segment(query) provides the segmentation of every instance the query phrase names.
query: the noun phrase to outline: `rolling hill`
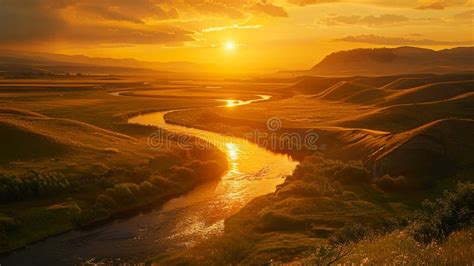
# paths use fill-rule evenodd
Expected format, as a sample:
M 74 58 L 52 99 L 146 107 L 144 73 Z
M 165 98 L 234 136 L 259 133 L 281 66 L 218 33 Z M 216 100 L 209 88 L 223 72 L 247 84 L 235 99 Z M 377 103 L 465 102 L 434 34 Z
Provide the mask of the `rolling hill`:
M 346 127 L 367 128 L 375 130 L 380 130 L 394 132 L 401 132 L 415 128 L 429 122 L 450 117 L 474 119 L 474 92 L 470 92 L 450 99 L 439 101 L 415 104 L 404 104 L 391 106 L 378 109 L 374 112 L 362 115 L 356 118 L 336 123 L 336 125 Z
M 31 52 L 0 49 L 0 73 L 21 73 L 27 72 L 43 74 L 53 73 L 54 74 L 63 74 L 68 73 L 126 75 L 135 74 L 149 75 L 152 74 L 156 75 L 161 72 L 165 74 L 171 72 L 178 73 L 201 72 L 206 70 L 208 66 L 187 62 L 147 62 L 134 59 L 119 59 L 91 57 L 80 55 L 68 55 L 45 53 Z
M 355 94 L 357 94 L 366 90 L 375 89 L 371 87 L 370 86 L 358 84 L 350 82 L 343 81 L 334 85 L 316 96 L 314 97 L 324 100 L 336 101 L 340 101 Z
M 82 122 L 66 119 L 48 117 L 35 113 L 20 109 L 0 108 L 0 144 L 2 148 L 0 152 L 0 164 L 9 162 L 31 160 L 32 165 L 38 163 L 42 160 L 73 158 L 84 156 L 86 161 L 91 163 L 96 159 L 103 157 L 104 161 L 120 158 L 124 160 L 129 160 L 132 156 L 143 157 L 146 155 L 143 149 L 137 148 L 137 140 L 128 136 L 99 128 Z
M 401 104 L 407 104 L 411 103 L 414 104 L 418 103 L 438 101 L 447 99 L 461 95 L 467 93 L 474 91 L 474 81 L 455 81 L 453 82 L 435 83 L 409 89 L 402 90 L 389 96 L 385 98 L 381 105 L 385 106 Z
M 359 49 L 336 52 L 327 56 L 319 63 L 310 69 L 308 72 L 315 75 L 332 76 L 376 75 L 391 75 L 413 73 L 446 73 L 460 71 L 470 71 L 474 70 L 472 63 L 474 60 L 474 47 L 461 47 L 436 51 L 427 49 L 412 47 L 400 47 L 395 48 Z
M 434 177 L 441 176 L 446 177 L 455 172 L 467 167 L 472 167 L 474 161 L 471 153 L 474 148 L 474 140 L 471 134 L 474 130 L 474 120 L 450 119 L 444 119 L 432 122 L 410 131 L 402 133 L 404 139 L 389 149 L 383 149 L 376 156 L 375 162 L 373 167 L 374 171 L 374 175 L 379 176 L 386 174 L 393 176 L 420 177 L 430 177 L 432 183 Z

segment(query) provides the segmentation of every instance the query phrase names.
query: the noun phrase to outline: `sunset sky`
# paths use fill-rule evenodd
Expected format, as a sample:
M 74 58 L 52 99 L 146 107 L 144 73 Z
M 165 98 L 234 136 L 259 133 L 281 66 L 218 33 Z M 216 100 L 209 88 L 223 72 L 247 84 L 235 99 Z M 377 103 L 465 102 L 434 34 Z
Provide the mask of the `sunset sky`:
M 226 68 L 266 69 L 301 69 L 310 67 L 329 53 L 340 50 L 363 47 L 388 47 L 408 45 L 439 49 L 457 46 L 469 46 L 473 44 L 474 0 L 400 0 L 394 1 L 372 0 L 231 0 L 59 0 L 0 0 L 0 47 L 13 49 L 119 58 L 133 58 L 149 61 L 187 61 L 214 65 Z

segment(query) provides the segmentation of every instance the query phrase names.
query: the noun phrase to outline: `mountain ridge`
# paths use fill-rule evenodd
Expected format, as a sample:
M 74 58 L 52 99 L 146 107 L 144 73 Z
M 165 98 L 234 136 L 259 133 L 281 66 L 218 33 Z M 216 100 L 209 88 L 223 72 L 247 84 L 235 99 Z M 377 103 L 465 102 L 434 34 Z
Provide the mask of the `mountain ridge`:
M 322 75 L 342 76 L 365 75 L 409 74 L 410 73 L 445 73 L 461 71 L 470 71 L 474 70 L 474 47 L 458 47 L 436 51 L 430 49 L 407 46 L 393 48 L 364 48 L 334 52 L 327 56 L 319 63 L 308 70 L 311 74 Z
M 107 71 L 111 71 L 114 67 L 118 71 L 131 71 L 135 70 L 142 73 L 167 72 L 201 72 L 209 68 L 209 66 L 185 61 L 167 62 L 156 62 L 142 61 L 131 58 L 122 58 L 118 59 L 114 58 L 97 57 L 93 57 L 82 55 L 69 55 L 48 53 L 34 52 L 5 49 L 0 49 L 0 66 L 6 66 L 3 68 L 8 69 L 8 66 L 24 66 L 25 71 L 31 71 L 31 67 L 37 66 L 56 67 L 66 66 L 69 67 L 92 67 L 96 69 L 100 67 L 105 67 Z

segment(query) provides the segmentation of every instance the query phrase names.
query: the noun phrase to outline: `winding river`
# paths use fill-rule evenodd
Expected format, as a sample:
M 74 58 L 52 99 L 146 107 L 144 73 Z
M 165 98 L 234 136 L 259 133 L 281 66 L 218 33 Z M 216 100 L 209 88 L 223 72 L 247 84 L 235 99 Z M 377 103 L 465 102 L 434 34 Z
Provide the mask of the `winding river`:
M 226 153 L 229 163 L 229 170 L 220 181 L 199 186 L 187 194 L 169 201 L 159 208 L 124 219 L 120 219 L 89 229 L 71 231 L 28 246 L 0 259 L 0 265 L 66 265 L 88 263 L 113 263 L 138 262 L 165 251 L 190 246 L 209 236 L 221 233 L 224 227 L 224 219 L 233 214 L 254 198 L 274 191 L 277 185 L 284 181 L 284 177 L 292 173 L 298 163 L 287 156 L 271 152 L 245 140 L 207 131 L 165 123 L 164 116 L 168 111 L 140 115 L 129 119 L 129 123 L 156 126 L 172 132 L 181 133 L 201 138 L 211 143 Z M 259 95 L 257 99 L 248 101 L 230 100 L 219 100 L 226 103 L 221 108 L 239 108 L 235 106 L 268 100 L 270 96 Z

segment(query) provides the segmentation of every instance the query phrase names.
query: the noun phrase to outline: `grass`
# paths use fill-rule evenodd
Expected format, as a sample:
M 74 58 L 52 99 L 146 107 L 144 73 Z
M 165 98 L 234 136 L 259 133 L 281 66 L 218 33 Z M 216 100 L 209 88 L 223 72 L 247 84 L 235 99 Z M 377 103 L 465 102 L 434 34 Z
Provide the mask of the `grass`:
M 155 204 L 188 191 L 198 184 L 219 178 L 225 170 L 226 159 L 224 155 L 212 148 L 202 151 L 183 151 L 173 144 L 167 149 L 157 151 L 149 149 L 146 141 L 153 128 L 126 125 L 126 118 L 131 114 L 148 110 L 157 110 L 195 106 L 216 105 L 216 101 L 207 100 L 157 99 L 142 97 L 120 97 L 109 94 L 109 90 L 136 86 L 143 87 L 143 83 L 132 80 L 99 81 L 98 80 L 32 80 L 14 81 L 18 84 L 24 82 L 28 88 L 15 86 L 3 81 L 0 90 L 0 134 L 3 149 L 0 153 L 0 172 L 3 179 L 20 181 L 2 183 L 3 189 L 14 196 L 2 199 L 0 203 L 0 213 L 6 224 L 0 226 L 0 252 L 5 252 L 71 229 L 111 218 L 121 213 L 126 213 Z M 52 173 L 57 173 L 66 180 L 62 183 L 56 178 L 45 178 Z M 185 180 L 178 174 L 177 168 L 186 170 L 189 175 Z M 73 189 L 55 189 L 68 183 Z M 29 175 L 32 170 L 42 178 L 34 178 Z M 15 193 L 22 196 L 16 198 Z
M 458 118 L 472 118 L 471 106 L 472 82 L 428 84 L 415 88 L 407 88 L 402 76 L 387 77 L 307 78 L 285 88 L 271 84 L 258 84 L 230 81 L 181 82 L 178 86 L 162 80 L 149 83 L 131 79 L 101 81 L 95 80 L 13 81 L 19 85 L 14 87 L 2 80 L 0 91 L 1 134 L 5 138 L 15 136 L 19 142 L 43 144 L 37 151 L 48 150 L 46 154 L 34 154 L 32 158 L 22 157 L 24 153 L 2 155 L 1 172 L 13 178 L 25 178 L 20 172 L 35 170 L 62 171 L 65 176 L 79 180 L 77 190 L 0 204 L 0 243 L 5 251 L 47 236 L 164 200 L 191 188 L 198 182 L 215 179 L 223 170 L 217 162 L 223 159 L 216 153 L 181 153 L 174 149 L 154 154 L 144 148 L 146 137 L 154 130 L 147 127 L 127 125 L 126 118 L 142 112 L 190 107 L 211 107 L 204 110 L 190 110 L 171 113 L 166 117 L 168 121 L 225 133 L 241 134 L 256 129 L 266 130 L 266 122 L 271 117 L 278 117 L 283 123 L 279 133 L 287 132 L 301 134 L 311 129 L 318 133 L 318 144 L 325 144 L 324 157 L 309 150 L 291 154 L 302 159 L 302 164 L 275 192 L 255 199 L 234 215 L 225 220 L 225 233 L 187 250 L 162 254 L 150 261 L 165 264 L 258 264 L 305 261 L 317 252 L 331 255 L 331 249 L 316 249 L 330 243 L 329 239 L 356 220 L 367 227 L 385 227 L 386 231 L 351 242 L 349 254 L 338 262 L 368 263 L 417 262 L 430 264 L 463 263 L 472 259 L 472 228 L 463 229 L 450 235 L 445 242 L 432 244 L 422 248 L 411 237 L 408 228 L 391 227 L 420 207 L 422 198 L 435 198 L 442 190 L 453 187 L 458 180 L 472 179 L 471 145 L 472 123 Z M 274 100 L 235 108 L 212 108 L 219 103 L 213 97 L 234 98 L 251 94 L 273 94 Z M 445 160 L 436 161 L 441 170 L 449 164 L 456 166 L 448 172 L 438 171 L 433 175 L 408 174 L 396 172 L 402 170 L 432 169 L 433 160 L 419 161 L 427 153 L 441 151 Z M 129 91 L 129 97 L 113 96 L 110 92 Z M 418 187 L 412 185 L 421 180 L 434 186 Z M 311 96 L 319 93 L 329 96 L 326 100 Z M 201 178 L 202 172 L 210 172 L 212 176 Z M 386 173 L 376 171 L 381 164 Z M 190 175 L 193 182 L 185 182 Z M 419 76 L 431 80 L 432 76 Z
M 407 232 L 398 230 L 385 236 L 364 240 L 352 246 L 350 254 L 337 262 L 345 265 L 348 264 L 372 264 L 376 265 L 391 264 L 414 264 L 437 265 L 470 265 L 474 260 L 474 229 L 473 227 L 453 233 L 444 243 L 432 243 L 426 246 L 419 243 L 409 236 Z
M 392 234 L 392 222 L 394 228 L 421 207 L 423 198 L 435 198 L 445 189 L 454 187 L 458 180 L 472 180 L 472 175 L 460 173 L 472 168 L 469 153 L 473 148 L 469 135 L 472 135 L 471 121 L 455 118 L 472 118 L 469 102 L 472 89 L 471 82 L 443 83 L 398 91 L 379 88 L 402 77 L 394 76 L 389 78 L 357 78 L 342 81 L 371 85 L 373 89 L 348 83 L 338 83 L 341 79 L 308 78 L 287 89 L 293 93 L 331 95 L 332 102 L 303 95 L 236 108 L 207 109 L 201 112 L 177 112 L 169 114 L 166 119 L 173 122 L 220 132 L 240 134 L 251 128 L 265 129 L 266 120 L 273 116 L 279 117 L 283 124 L 281 131 L 302 133 L 304 129 L 312 128 L 318 132 L 320 141 L 328 146 L 324 157 L 307 157 L 297 169 L 274 193 L 257 198 L 225 222 L 225 234 L 220 238 L 182 252 L 173 253 L 153 261 L 165 264 L 177 264 L 184 262 L 191 264 L 226 264 L 231 263 L 254 264 L 301 262 L 297 259 L 316 253 L 316 247 L 327 245 L 330 237 L 349 224 L 356 221 L 370 227 L 383 227 L 385 231 L 351 244 L 349 254 L 338 262 L 370 263 L 379 264 L 399 262 L 439 263 L 450 262 L 470 262 L 471 236 L 472 231 L 454 233 L 446 243 L 433 244 L 424 251 L 415 249 L 417 245 L 406 229 L 398 229 Z M 433 160 L 423 163 L 422 159 L 439 151 L 443 151 L 444 160 L 434 163 L 439 168 L 433 168 Z M 372 104 L 383 103 L 389 98 L 400 102 L 415 101 L 417 104 L 402 104 L 381 108 Z M 375 170 L 374 165 L 382 165 L 385 171 L 395 175 L 385 176 Z M 443 249 L 447 251 L 438 260 L 432 253 Z M 346 160 L 363 160 L 364 164 L 330 159 L 335 157 Z M 458 86 L 457 91 L 444 92 L 447 87 Z M 349 90 L 336 91 L 343 85 L 350 86 Z M 333 250 L 327 249 L 320 252 L 330 255 Z M 377 245 L 382 245 L 384 250 L 377 252 Z M 409 251 L 401 250 L 404 244 Z M 205 258 L 199 254 L 211 254 Z M 429 173 L 428 169 L 438 169 Z M 426 102 L 435 99 L 439 102 Z M 361 117 L 367 120 L 362 124 Z M 454 253 L 456 248 L 463 250 Z M 457 167 L 451 168 L 453 162 Z M 366 167 L 371 170 L 362 171 Z

